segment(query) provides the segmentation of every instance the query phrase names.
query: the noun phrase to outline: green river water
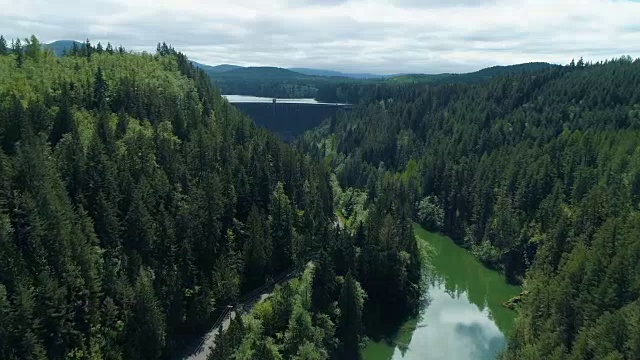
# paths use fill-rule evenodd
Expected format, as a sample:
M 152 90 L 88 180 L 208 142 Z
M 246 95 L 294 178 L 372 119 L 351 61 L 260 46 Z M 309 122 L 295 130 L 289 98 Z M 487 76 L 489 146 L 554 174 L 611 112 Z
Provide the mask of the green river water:
M 516 313 L 504 307 L 503 302 L 520 293 L 520 287 L 508 285 L 501 274 L 485 267 L 466 250 L 454 244 L 452 240 L 444 236 L 429 232 L 414 224 L 414 230 L 418 240 L 428 242 L 433 250 L 429 260 L 432 267 L 428 289 L 429 301 L 420 317 L 407 320 L 393 339 L 377 342 L 371 341 L 362 352 L 363 360 L 441 360 L 485 360 L 495 359 L 497 354 L 505 347 L 506 339 L 513 326 Z

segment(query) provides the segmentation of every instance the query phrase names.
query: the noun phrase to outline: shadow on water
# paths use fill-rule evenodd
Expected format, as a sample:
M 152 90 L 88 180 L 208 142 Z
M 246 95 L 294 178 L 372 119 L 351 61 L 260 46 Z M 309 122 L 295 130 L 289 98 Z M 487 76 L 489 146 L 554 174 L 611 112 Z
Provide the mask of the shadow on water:
M 391 359 L 396 348 L 404 355 L 409 348 L 413 334 L 419 323 L 419 317 L 415 317 L 399 321 L 388 328 L 385 332 L 372 335 L 368 344 L 362 351 L 362 359 L 366 360 Z

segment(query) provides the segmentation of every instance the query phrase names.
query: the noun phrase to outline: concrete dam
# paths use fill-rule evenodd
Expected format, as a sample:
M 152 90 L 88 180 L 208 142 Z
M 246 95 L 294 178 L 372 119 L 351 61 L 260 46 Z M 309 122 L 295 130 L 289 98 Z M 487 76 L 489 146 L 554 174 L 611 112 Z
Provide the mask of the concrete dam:
M 313 99 L 280 99 L 262 98 L 247 96 L 239 96 L 230 95 L 226 96 L 230 103 L 236 107 L 246 115 L 252 118 L 256 124 L 280 135 L 284 140 L 288 141 L 310 129 L 318 126 L 325 120 L 334 116 L 340 111 L 346 111 L 350 110 L 352 106 L 348 104 L 341 104 L 323 103 L 317 102 Z

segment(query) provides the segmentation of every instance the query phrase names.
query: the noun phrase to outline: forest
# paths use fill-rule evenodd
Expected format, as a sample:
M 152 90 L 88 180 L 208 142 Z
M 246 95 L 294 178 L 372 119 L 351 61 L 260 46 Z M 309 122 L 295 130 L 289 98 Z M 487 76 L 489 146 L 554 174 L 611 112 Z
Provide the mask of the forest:
M 356 188 L 370 199 L 381 195 L 380 179 L 395 179 L 405 185 L 411 208 L 407 212 L 427 229 L 446 233 L 487 265 L 504 272 L 509 282 L 525 284 L 515 331 L 510 338 L 502 359 L 638 359 L 640 354 L 640 60 L 624 57 L 595 63 L 577 62 L 529 73 L 500 76 L 474 86 L 463 84 L 354 87 L 353 96 L 361 105 L 326 122 L 319 128 L 309 132 L 298 143 L 298 147 L 331 165 L 342 188 Z
M 259 128 L 223 99 L 204 72 L 194 67 L 185 56 L 163 42 L 154 54 L 129 52 L 125 48 L 85 42 L 58 58 L 35 37 L 10 42 L 0 35 L 0 359 L 159 359 L 176 357 L 188 342 L 203 334 L 222 310 L 241 296 L 293 266 L 306 267 L 304 275 L 277 290 L 275 296 L 252 317 L 233 326 L 220 340 L 218 359 L 353 359 L 358 354 L 360 341 L 384 322 L 392 322 L 414 309 L 420 298 L 422 259 L 411 229 L 410 217 L 390 190 L 405 193 L 394 181 L 380 182 L 390 189 L 388 196 L 370 204 L 370 219 L 345 227 L 337 226 L 333 195 L 340 190 L 327 165 L 282 142 L 277 136 Z
M 552 359 L 640 359 L 640 59 L 625 57 L 592 63 L 579 60 L 566 65 L 495 74 L 478 81 L 445 83 L 401 82 L 339 85 L 325 93 L 358 105 L 349 112 L 341 112 L 289 145 L 257 126 L 226 101 L 204 71 L 194 66 L 184 54 L 161 42 L 153 55 L 86 41 L 59 58 L 33 37 L 9 42 L 0 35 L 0 359 L 167 359 L 175 357 L 194 339 L 203 334 L 226 306 L 293 267 L 303 269 L 302 276 L 277 286 L 270 297 L 218 335 L 209 359 L 356 359 L 365 339 L 385 337 L 384 330 L 421 308 L 428 259 L 413 234 L 412 221 L 449 236 L 487 265 L 504 273 L 508 281 L 524 285 L 517 323 L 501 358 L 505 360 Z

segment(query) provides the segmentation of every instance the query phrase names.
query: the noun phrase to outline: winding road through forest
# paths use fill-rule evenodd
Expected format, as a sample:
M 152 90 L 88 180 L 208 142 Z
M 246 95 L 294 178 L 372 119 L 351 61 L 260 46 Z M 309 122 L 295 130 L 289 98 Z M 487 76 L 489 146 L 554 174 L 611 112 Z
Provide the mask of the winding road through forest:
M 217 334 L 221 331 L 223 332 L 227 330 L 232 320 L 237 316 L 251 310 L 253 306 L 267 299 L 271 296 L 275 286 L 283 284 L 299 274 L 304 267 L 300 267 L 289 271 L 284 272 L 274 279 L 261 287 L 256 289 L 242 297 L 235 306 L 228 305 L 221 315 L 218 318 L 211 329 L 203 336 L 201 342 L 196 349 L 184 356 L 182 360 L 206 360 L 211 352 L 215 347 L 215 342 Z

